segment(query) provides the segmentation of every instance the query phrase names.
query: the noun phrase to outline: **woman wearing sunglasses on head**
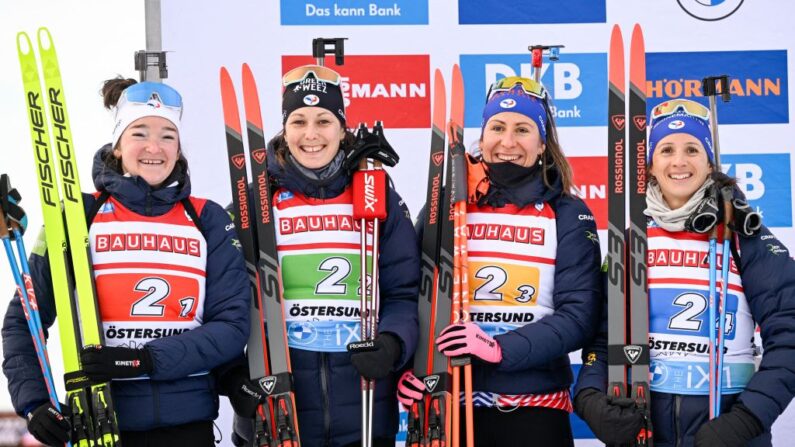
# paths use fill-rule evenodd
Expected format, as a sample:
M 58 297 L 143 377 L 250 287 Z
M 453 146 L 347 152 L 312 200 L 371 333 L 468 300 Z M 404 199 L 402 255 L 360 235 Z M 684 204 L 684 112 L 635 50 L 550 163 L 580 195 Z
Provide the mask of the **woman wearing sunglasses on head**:
M 648 268 L 651 371 L 651 419 L 655 446 L 771 446 L 770 427 L 795 394 L 795 313 L 795 264 L 787 250 L 750 210 L 735 180 L 716 170 L 708 109 L 695 101 L 680 99 L 665 102 L 653 109 L 649 139 L 647 205 Z M 612 444 L 631 443 L 642 426 L 641 416 L 630 400 L 605 396 L 607 380 L 606 337 L 603 330 L 592 348 L 583 352 L 594 361 L 585 362 L 577 384 L 575 408 L 602 441 Z M 709 387 L 718 381 L 709 377 L 709 237 L 717 229 L 716 297 L 721 294 L 722 256 L 731 256 L 728 278 L 721 394 L 719 416 L 710 420 Z M 724 205 L 732 208 L 730 252 L 723 253 Z M 754 323 L 760 326 L 764 355 L 757 371 L 754 365 Z
M 600 250 L 594 218 L 583 201 L 572 195 L 571 169 L 560 147 L 546 91 L 541 85 L 530 79 L 510 76 L 498 82 L 490 89 L 484 110 L 478 156 L 470 161 L 469 184 L 478 183 L 476 171 L 485 172 L 486 193 L 469 202 L 467 209 L 470 313 L 472 322 L 448 326 L 436 340 L 437 349 L 448 356 L 469 355 L 473 358 L 474 418 L 475 445 L 480 446 L 573 446 L 569 417 L 571 402 L 568 389 L 573 379 L 567 354 L 582 347 L 596 330 L 601 299 L 600 272 Z M 423 385 L 408 371 L 401 379 L 398 390 L 400 402 L 409 407 Z M 461 409 L 462 434 L 465 423 Z
M 112 380 L 112 396 L 123 445 L 132 446 L 214 446 L 213 420 L 218 416 L 218 395 L 209 370 L 232 359 L 244 347 L 249 331 L 249 288 L 243 258 L 234 244 L 236 237 L 231 221 L 222 207 L 208 200 L 192 197 L 187 163 L 180 140 L 180 126 L 183 104 L 178 92 L 165 84 L 119 79 L 106 80 L 102 91 L 105 106 L 114 111 L 115 123 L 111 143 L 101 148 L 94 157 L 93 178 L 97 193 L 84 195 L 99 312 L 103 323 L 104 345 L 83 348 L 80 354 L 83 370 L 91 379 L 100 382 Z M 38 440 L 50 445 L 63 444 L 69 437 L 69 424 L 49 402 L 18 296 L 14 297 L 6 314 L 3 329 L 4 370 L 15 409 L 28 419 L 28 428 Z M 51 327 L 56 316 L 49 262 L 43 251 L 34 251 L 29 260 L 43 324 Z
M 326 67 L 309 65 L 295 68 L 283 76 L 282 131 L 268 143 L 268 170 L 272 184 L 273 205 L 286 320 L 301 446 L 362 446 L 362 377 L 376 380 L 373 428 L 374 446 L 394 446 L 398 425 L 398 407 L 395 399 L 396 371 L 404 366 L 415 350 L 418 333 L 417 309 L 419 252 L 408 210 L 395 190 L 390 185 L 386 195 L 388 217 L 380 222 L 379 249 L 379 277 L 380 311 L 374 351 L 349 353 L 346 345 L 359 340 L 360 235 L 358 222 L 353 219 L 352 173 L 358 165 L 355 136 L 348 130 L 339 74 Z M 260 388 L 250 381 L 247 367 L 239 364 L 220 373 L 220 381 L 238 415 L 235 421 L 235 442 L 241 445 L 252 440 L 254 412 L 258 400 L 247 391 Z M 309 224 L 318 226 L 310 231 L 300 227 L 302 219 Z

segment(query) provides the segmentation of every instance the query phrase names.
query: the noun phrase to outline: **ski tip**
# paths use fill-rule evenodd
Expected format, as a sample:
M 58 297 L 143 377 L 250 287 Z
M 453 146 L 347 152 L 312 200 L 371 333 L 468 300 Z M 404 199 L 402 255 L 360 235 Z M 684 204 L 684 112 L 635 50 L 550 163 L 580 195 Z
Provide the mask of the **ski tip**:
M 244 106 L 247 126 L 252 125 L 262 133 L 263 125 L 257 86 L 253 73 L 248 64 L 243 64 L 242 82 Z
M 641 25 L 639 23 L 635 23 L 633 27 L 633 29 L 632 33 L 633 39 L 637 38 L 639 39 L 643 39 L 643 34 Z
M 434 73 L 434 99 L 433 108 L 432 125 L 441 129 L 444 127 L 446 108 L 446 90 L 443 76 L 441 70 L 436 69 Z
M 241 129 L 239 113 L 237 103 L 236 95 L 231 77 L 226 67 L 220 67 L 220 80 L 222 104 L 223 108 L 224 120 L 227 129 L 232 129 L 241 135 Z
M 242 71 L 244 78 L 247 76 L 252 76 L 253 78 L 253 73 L 249 65 L 249 64 L 244 62 L 242 65 Z
M 646 95 L 646 60 L 645 47 L 643 34 L 640 25 L 637 23 L 633 29 L 630 51 L 630 82 L 633 86 L 642 87 L 639 91 L 645 99 Z
M 32 44 L 30 38 L 26 32 L 22 31 L 17 33 L 17 47 L 19 55 L 29 55 L 32 51 Z
M 624 55 L 624 46 L 623 39 L 620 27 L 617 24 L 613 26 L 610 39 L 609 56 L 609 68 L 608 79 L 610 86 L 623 94 L 625 86 Z
M 52 37 L 50 32 L 48 28 L 44 27 L 40 27 L 37 32 L 38 41 L 39 49 L 42 51 L 50 51 L 54 50 L 54 45 Z

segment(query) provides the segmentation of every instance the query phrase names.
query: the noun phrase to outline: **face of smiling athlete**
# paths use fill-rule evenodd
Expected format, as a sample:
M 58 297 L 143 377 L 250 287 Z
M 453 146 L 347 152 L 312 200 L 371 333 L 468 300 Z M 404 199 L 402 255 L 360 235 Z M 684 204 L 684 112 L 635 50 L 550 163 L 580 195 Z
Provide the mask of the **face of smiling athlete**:
M 510 162 L 527 168 L 537 162 L 538 158 L 545 148 L 535 122 L 523 114 L 512 112 L 502 112 L 491 117 L 484 127 L 480 145 L 484 160 L 489 163 Z
M 149 185 L 155 188 L 161 186 L 171 173 L 179 157 L 179 137 L 177 129 L 172 122 L 164 118 L 155 116 L 146 116 L 133 121 L 124 131 L 114 152 L 115 157 L 120 158 L 124 173 L 143 178 Z
M 667 136 L 658 142 L 653 153 L 650 174 L 654 176 L 661 189 L 663 197 L 671 209 L 677 209 L 684 205 L 703 184 L 712 171 L 707 154 L 701 142 L 694 136 L 684 133 L 675 133 Z
M 345 130 L 338 118 L 328 110 L 318 107 L 303 107 L 293 111 L 288 117 L 284 129 L 284 137 L 293 158 L 304 167 L 311 169 L 317 169 L 326 166 L 333 160 L 340 148 L 340 144 L 345 135 Z

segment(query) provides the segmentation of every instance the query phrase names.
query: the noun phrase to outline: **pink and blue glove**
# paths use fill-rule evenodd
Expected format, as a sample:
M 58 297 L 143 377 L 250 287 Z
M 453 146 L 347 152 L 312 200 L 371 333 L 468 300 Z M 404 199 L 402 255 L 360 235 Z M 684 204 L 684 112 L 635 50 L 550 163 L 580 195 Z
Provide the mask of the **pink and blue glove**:
M 407 410 L 411 408 L 414 403 L 422 401 L 423 398 L 424 386 L 423 382 L 416 377 L 411 371 L 405 371 L 399 380 L 397 388 L 397 397 L 399 401 Z
M 436 342 L 437 347 L 441 353 L 449 357 L 455 357 L 467 355 L 473 355 L 486 362 L 493 363 L 499 363 L 502 359 L 502 354 L 500 345 L 496 340 L 487 334 L 474 323 L 469 322 L 465 323 L 455 323 L 445 328 L 440 334 Z

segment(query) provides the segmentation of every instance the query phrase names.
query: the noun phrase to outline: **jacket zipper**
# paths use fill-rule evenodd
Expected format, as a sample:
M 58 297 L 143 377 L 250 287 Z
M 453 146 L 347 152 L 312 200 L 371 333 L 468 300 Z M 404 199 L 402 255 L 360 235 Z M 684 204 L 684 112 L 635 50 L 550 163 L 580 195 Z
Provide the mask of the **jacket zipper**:
M 331 445 L 331 439 L 330 426 L 331 422 L 329 397 L 328 388 L 328 378 L 327 355 L 325 352 L 321 352 L 320 355 L 321 364 L 320 375 L 321 392 L 323 397 L 323 418 L 325 438 L 326 438 L 325 442 L 326 446 Z

